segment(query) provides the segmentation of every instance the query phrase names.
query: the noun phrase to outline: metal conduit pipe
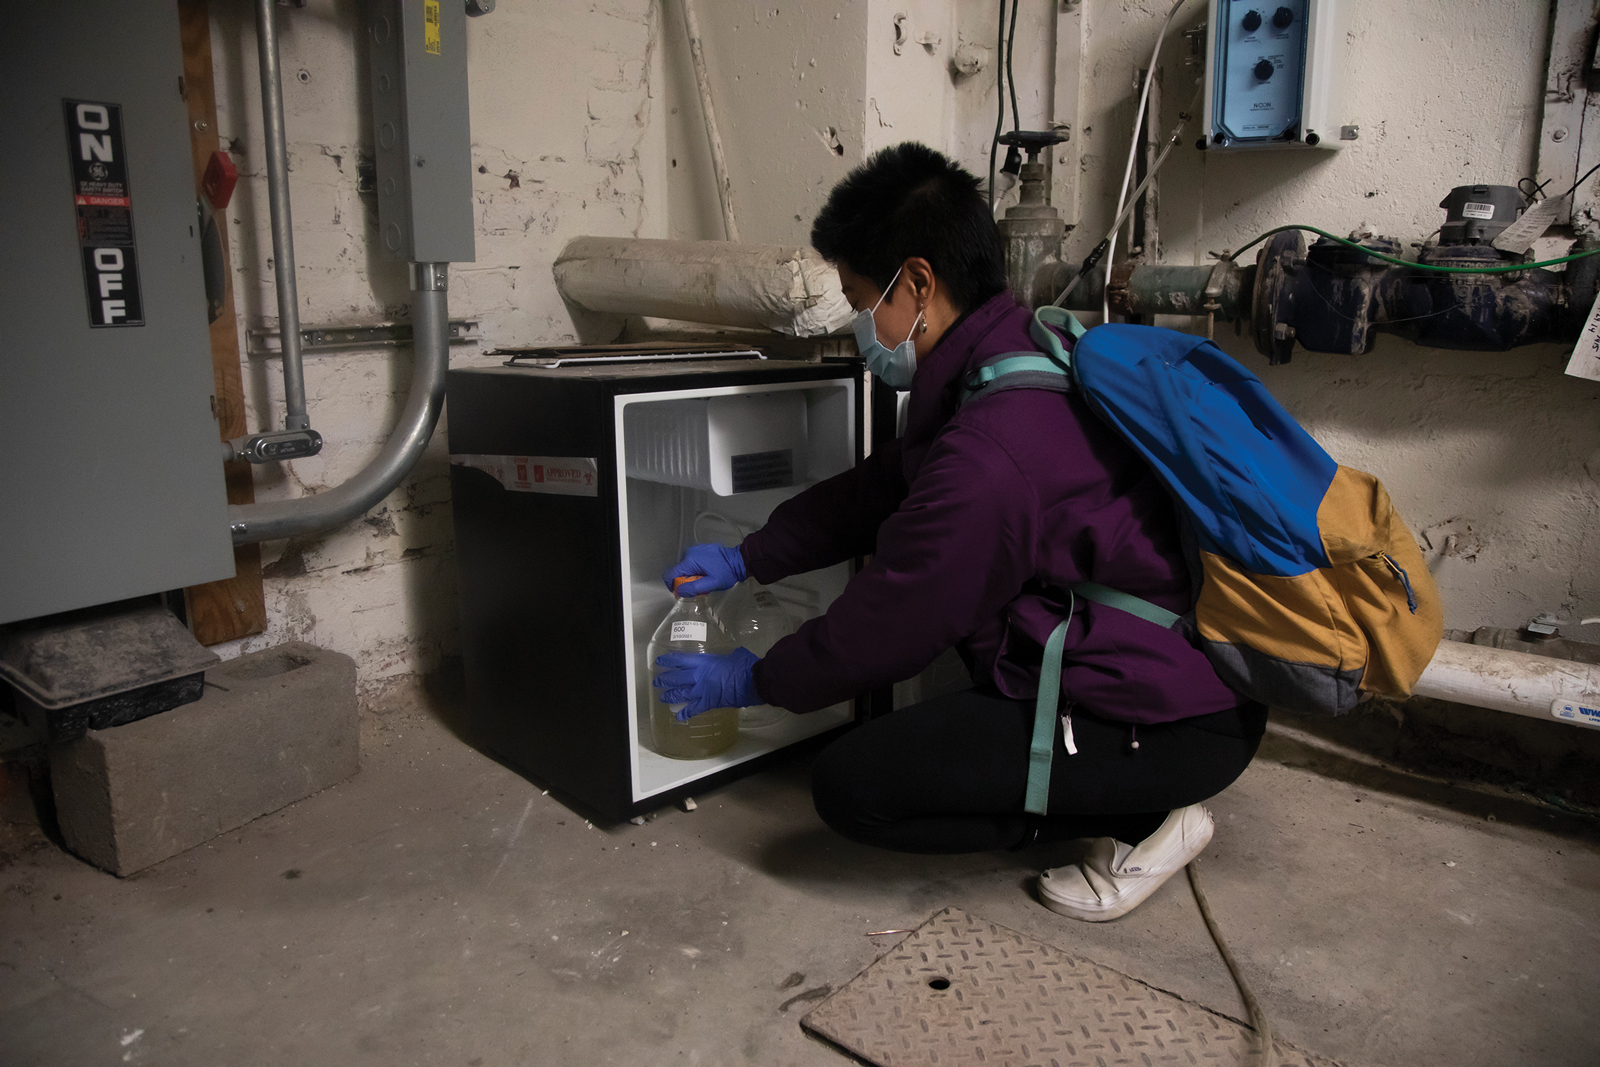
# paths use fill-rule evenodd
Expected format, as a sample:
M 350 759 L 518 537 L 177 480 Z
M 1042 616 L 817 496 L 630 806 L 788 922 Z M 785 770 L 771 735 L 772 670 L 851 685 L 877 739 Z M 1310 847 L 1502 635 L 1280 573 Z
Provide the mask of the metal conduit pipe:
M 414 368 L 410 393 L 400 417 L 377 457 L 355 476 L 331 490 L 297 499 L 228 506 L 228 515 L 235 545 L 284 538 L 328 528 L 360 516 L 389 494 L 414 465 L 427 446 L 443 406 L 449 346 L 447 263 L 412 263 L 411 271 Z
M 310 428 L 306 402 L 287 168 L 287 152 L 276 19 L 277 0 L 256 0 L 256 19 L 273 250 L 286 405 L 285 429 L 302 430 Z

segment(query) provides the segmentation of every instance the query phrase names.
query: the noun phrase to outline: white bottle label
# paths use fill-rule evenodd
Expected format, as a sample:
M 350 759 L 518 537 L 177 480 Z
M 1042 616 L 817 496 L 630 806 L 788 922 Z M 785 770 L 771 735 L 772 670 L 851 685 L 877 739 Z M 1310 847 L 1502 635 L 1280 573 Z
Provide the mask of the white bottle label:
M 675 642 L 684 641 L 703 642 L 707 641 L 707 623 L 700 621 L 674 621 L 671 626 L 670 635 L 670 641 Z

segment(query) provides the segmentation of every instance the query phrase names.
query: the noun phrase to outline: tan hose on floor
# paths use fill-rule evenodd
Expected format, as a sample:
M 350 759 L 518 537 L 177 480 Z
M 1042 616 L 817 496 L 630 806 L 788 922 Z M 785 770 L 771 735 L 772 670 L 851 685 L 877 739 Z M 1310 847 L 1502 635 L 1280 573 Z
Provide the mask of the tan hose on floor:
M 1241 994 L 1250 1017 L 1250 1022 L 1257 1035 L 1259 1043 L 1259 1062 L 1262 1067 L 1273 1067 L 1276 1061 L 1270 1024 L 1257 999 L 1247 983 L 1212 915 L 1207 899 L 1199 883 L 1195 861 L 1191 860 L 1185 869 L 1203 920 Z

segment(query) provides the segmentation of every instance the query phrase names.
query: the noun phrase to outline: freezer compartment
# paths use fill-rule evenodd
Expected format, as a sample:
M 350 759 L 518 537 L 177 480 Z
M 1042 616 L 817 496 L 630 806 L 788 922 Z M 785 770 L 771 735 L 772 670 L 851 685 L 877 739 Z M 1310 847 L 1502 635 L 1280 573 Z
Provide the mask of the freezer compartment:
M 855 714 L 850 701 L 806 715 L 786 714 L 774 725 L 743 730 L 733 748 L 707 759 L 683 760 L 661 756 L 653 750 L 648 708 L 655 698 L 646 646 L 674 602 L 660 576 L 692 544 L 712 541 L 732 546 L 765 524 L 773 509 L 811 485 L 851 467 L 855 450 L 854 382 L 844 380 L 726 388 L 689 393 L 618 395 L 620 517 L 625 558 L 624 619 L 628 619 L 627 663 L 632 701 L 629 729 L 633 802 L 687 787 L 697 780 L 850 722 Z M 802 620 L 820 616 L 845 587 L 852 565 L 842 564 L 789 578 L 770 587 L 786 613 Z M 782 485 L 745 488 L 732 461 L 746 449 L 774 452 L 772 445 L 788 443 L 793 449 L 792 475 Z M 752 601 L 748 589 L 734 589 L 711 597 L 712 611 L 732 634 L 734 613 Z M 709 466 L 694 467 L 694 458 L 711 460 Z
M 790 488 L 818 480 L 837 470 L 842 457 L 836 430 L 846 413 L 840 409 L 845 398 L 839 389 L 774 389 L 700 397 L 681 397 L 629 404 L 622 415 L 626 477 L 697 489 L 708 489 L 721 497 L 772 488 Z

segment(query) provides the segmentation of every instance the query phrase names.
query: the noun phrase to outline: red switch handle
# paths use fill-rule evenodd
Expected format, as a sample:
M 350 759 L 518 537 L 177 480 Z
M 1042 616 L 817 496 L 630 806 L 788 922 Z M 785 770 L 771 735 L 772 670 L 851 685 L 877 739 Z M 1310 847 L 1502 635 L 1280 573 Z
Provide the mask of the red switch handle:
M 207 165 L 201 184 L 202 191 L 214 210 L 221 211 L 225 209 L 230 201 L 238 178 L 238 171 L 229 154 L 220 150 L 213 153 Z

